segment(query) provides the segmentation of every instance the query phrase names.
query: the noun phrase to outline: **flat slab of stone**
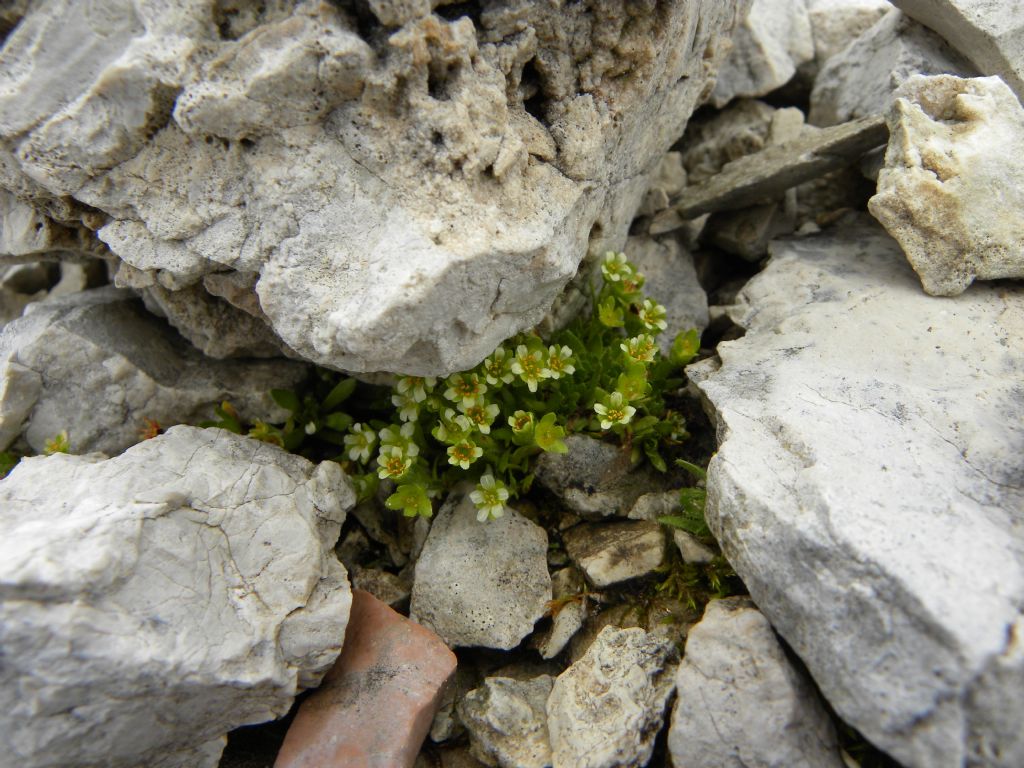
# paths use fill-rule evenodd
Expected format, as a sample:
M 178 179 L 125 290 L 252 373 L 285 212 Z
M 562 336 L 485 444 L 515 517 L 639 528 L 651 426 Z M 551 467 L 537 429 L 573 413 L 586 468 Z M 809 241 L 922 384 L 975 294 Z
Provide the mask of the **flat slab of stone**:
M 640 520 L 627 520 L 580 524 L 564 532 L 563 537 L 567 553 L 593 584 L 598 588 L 649 575 L 663 562 L 667 537 L 662 526 L 655 522 Z
M 274 764 L 275 768 L 412 768 L 441 700 L 442 691 L 456 670 L 457 658 L 435 633 L 404 617 L 367 592 L 355 588 L 342 653 L 317 690 L 302 702 Z
M 884 117 L 878 115 L 863 118 L 815 132 L 808 132 L 791 141 L 767 147 L 759 152 L 742 157 L 724 166 L 720 173 L 700 185 L 685 189 L 672 203 L 684 219 L 715 211 L 739 209 L 779 195 L 786 190 L 853 162 L 866 152 L 885 143 L 889 134 Z
M 355 495 L 337 463 L 314 464 L 267 444 L 220 430 L 179 426 L 112 459 L 64 454 L 24 459 L 0 484 L 0 704 L 5 714 L 0 729 L 0 754 L 5 765 L 33 768 L 105 766 L 112 768 L 216 768 L 228 730 L 284 716 L 299 691 L 317 684 L 340 652 L 351 601 L 348 580 L 331 549 Z
M 925 295 L 896 243 L 873 223 L 855 223 L 836 232 L 775 243 L 770 265 L 743 289 L 735 318 L 746 330 L 744 338 L 720 344 L 721 368 L 702 364 L 689 369 L 716 412 L 721 446 L 709 469 L 707 516 L 725 554 L 766 616 L 802 660 L 838 714 L 902 764 L 916 768 L 955 768 L 972 763 L 1009 768 L 1023 764 L 1024 620 L 1024 422 L 1021 383 L 1024 375 L 1024 292 L 1019 285 L 977 286 L 955 298 L 939 300 Z

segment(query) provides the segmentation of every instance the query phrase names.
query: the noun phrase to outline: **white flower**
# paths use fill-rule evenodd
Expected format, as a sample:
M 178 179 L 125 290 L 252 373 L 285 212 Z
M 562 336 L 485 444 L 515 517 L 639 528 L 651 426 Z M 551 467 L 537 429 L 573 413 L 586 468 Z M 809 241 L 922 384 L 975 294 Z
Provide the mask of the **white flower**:
M 615 424 L 628 424 L 636 412 L 636 408 L 630 406 L 621 392 L 613 391 L 603 403 L 595 403 L 594 410 L 600 416 L 601 429 L 608 430 Z
M 601 267 L 605 281 L 616 282 L 621 281 L 624 276 L 631 276 L 633 271 L 632 267 L 628 262 L 624 253 L 616 253 L 609 251 L 606 255 Z
M 571 375 L 575 372 L 575 368 L 572 364 L 572 358 L 573 352 L 571 348 L 567 346 L 552 345 L 548 349 L 548 355 L 547 368 L 551 379 L 558 379 L 563 375 Z
M 664 306 L 655 302 L 650 299 L 645 299 L 642 306 L 638 309 L 638 315 L 645 328 L 650 331 L 661 331 L 667 328 L 666 316 L 667 312 Z
M 389 479 L 397 480 L 404 476 L 412 465 L 412 458 L 408 456 L 398 447 L 393 445 L 381 448 L 377 461 L 379 466 L 378 475 L 380 479 Z
M 477 520 L 483 522 L 489 519 L 495 519 L 503 515 L 505 503 L 509 497 L 509 492 L 504 483 L 494 478 L 490 471 L 481 476 L 480 482 L 469 496 L 477 508 Z
M 447 450 L 449 457 L 449 463 L 454 466 L 458 466 L 465 470 L 469 468 L 483 453 L 483 449 L 475 444 L 472 440 L 467 439 L 451 446 Z
M 356 423 L 351 427 L 350 433 L 344 436 L 344 443 L 348 450 L 348 456 L 350 460 L 365 463 L 369 460 L 377 441 L 377 434 L 372 428 L 360 423 Z
M 407 394 L 394 394 L 391 399 L 394 406 L 399 409 L 399 417 L 404 422 L 410 422 L 418 420 L 420 404 L 414 397 Z
M 448 387 L 444 394 L 445 398 L 453 402 L 469 407 L 482 401 L 482 396 L 487 390 L 487 385 L 481 381 L 477 374 L 471 374 L 455 373 L 447 379 Z
M 413 440 L 416 426 L 411 422 L 406 422 L 399 427 L 395 424 L 384 428 L 379 433 L 382 449 L 387 448 L 396 448 L 409 457 L 416 457 L 419 453 L 419 447 Z
M 658 348 L 654 338 L 648 334 L 641 334 L 620 344 L 620 348 L 625 352 L 628 357 L 638 362 L 646 363 L 653 362 Z
M 526 383 L 530 392 L 537 392 L 538 382 L 542 379 L 550 378 L 551 372 L 545 365 L 543 349 L 529 350 L 526 345 L 518 345 L 515 358 L 511 364 L 511 370 Z
M 460 409 L 476 429 L 483 434 L 489 434 L 491 426 L 499 413 L 499 407 L 495 404 L 482 405 L 478 404 L 465 409 L 460 404 Z
M 411 396 L 414 401 L 418 403 L 422 402 L 426 398 L 428 393 L 436 384 L 436 379 L 433 377 L 401 377 L 397 383 L 397 393 Z
M 511 369 L 511 360 L 505 347 L 498 347 L 484 362 L 482 366 L 486 382 L 493 386 L 499 386 L 503 383 L 506 384 L 511 383 L 514 379 L 514 375 Z

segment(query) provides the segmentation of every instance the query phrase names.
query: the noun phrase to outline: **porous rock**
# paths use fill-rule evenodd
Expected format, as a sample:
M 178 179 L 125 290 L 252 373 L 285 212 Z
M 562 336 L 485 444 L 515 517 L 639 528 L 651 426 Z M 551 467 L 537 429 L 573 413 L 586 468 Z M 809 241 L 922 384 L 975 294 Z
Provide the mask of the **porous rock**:
M 345 571 L 330 552 L 355 493 L 337 463 L 316 465 L 264 443 L 225 432 L 180 426 L 113 459 L 63 454 L 23 459 L 0 485 L 0 640 L 4 649 L 0 697 L 5 714 L 0 736 L 5 761 L 17 766 L 215 768 L 229 729 L 284 715 L 299 690 L 316 685 L 341 650 L 351 599 Z
M 554 681 L 550 675 L 541 675 L 526 681 L 503 677 L 487 677 L 482 686 L 469 692 L 458 706 L 458 713 L 470 736 L 472 752 L 483 764 L 505 768 L 545 768 L 551 765 L 551 750 L 548 734 L 546 706 Z
M 892 134 L 878 181 L 878 193 L 869 202 L 869 209 L 901 246 L 929 294 L 944 296 L 960 294 L 975 280 L 1024 277 L 1024 234 L 1018 213 L 1024 206 L 1024 109 L 1010 88 L 998 77 L 964 79 L 948 76 L 910 78 L 902 86 L 888 118 Z
M 909 77 L 916 74 L 937 74 L 948 73 L 969 76 L 976 74 L 971 63 L 932 31 L 893 8 L 840 53 L 830 58 L 817 75 L 811 95 L 809 122 L 819 126 L 829 126 L 866 116 L 885 113 L 891 104 L 894 91 Z
M 794 75 L 800 65 L 812 59 L 815 52 L 806 0 L 754 0 L 745 19 L 737 28 L 733 37 L 733 48 L 721 66 L 711 100 L 716 107 L 721 107 L 736 97 L 756 97 L 766 95 L 788 82 Z
M 483 522 L 477 520 L 475 507 L 468 495 L 453 493 L 436 516 L 415 567 L 410 617 L 433 630 L 451 646 L 479 646 L 508 650 L 518 645 L 544 614 L 551 595 L 551 582 L 546 563 L 547 535 L 543 529 L 509 506 L 501 517 Z
M 673 764 L 690 768 L 842 768 L 835 730 L 808 677 L 791 664 L 765 617 L 745 597 L 710 601 L 701 620 L 687 634 L 685 654 L 676 674 L 676 697 L 668 740 Z
M 288 347 L 315 363 L 358 372 L 387 370 L 431 375 L 471 367 L 509 335 L 538 323 L 587 253 L 620 248 L 651 175 L 708 89 L 743 0 L 676 0 L 654 8 L 613 0 L 590 4 L 474 4 L 473 13 L 432 13 L 433 3 L 374 2 L 355 10 L 316 0 L 264 4 L 255 9 L 225 9 L 211 0 L 182 3 L 54 0 L 32 5 L 0 53 L 0 181 L 21 199 L 68 200 L 94 211 L 99 236 L 121 260 L 171 292 L 200 284 L 208 274 L 235 270 L 258 275 L 254 290 L 272 329 Z
M 1024 97 L 1024 6 L 1012 0 L 892 0 L 893 4 L 909 15 L 936 32 L 971 61 L 982 74 L 999 76 L 1012 88 L 1019 98 Z
M 547 703 L 548 724 L 554 768 L 613 768 L 617 766 L 646 765 L 652 754 L 655 739 L 662 726 L 666 704 L 674 688 L 677 652 L 671 640 L 650 634 L 639 628 L 620 629 L 609 625 L 601 631 L 584 656 L 557 677 Z
M 720 366 L 689 367 L 716 413 L 720 447 L 709 468 L 707 519 L 726 556 L 767 618 L 800 657 L 838 715 L 905 766 L 939 768 L 976 764 L 1009 768 L 1024 762 L 1021 732 L 1024 659 L 1019 639 L 1024 628 L 1024 485 L 1019 458 L 1024 447 L 1019 380 L 1024 372 L 1024 297 L 1018 287 L 977 285 L 960 296 L 939 301 L 924 294 L 896 242 L 868 220 L 824 235 L 776 243 L 770 265 L 744 289 L 734 316 L 746 330 L 744 338 L 719 344 Z
M 22 433 L 30 447 L 41 453 L 47 440 L 66 430 L 72 452 L 98 451 L 113 455 L 138 442 L 150 419 L 165 427 L 213 418 L 213 408 L 227 399 L 244 418 L 283 421 L 288 414 L 270 399 L 269 389 L 295 387 L 307 374 L 304 364 L 286 361 L 211 361 L 196 351 L 165 324 L 145 312 L 137 298 L 128 291 L 104 287 L 34 304 L 25 316 L 8 324 L 0 334 L 0 448 L 6 447 Z

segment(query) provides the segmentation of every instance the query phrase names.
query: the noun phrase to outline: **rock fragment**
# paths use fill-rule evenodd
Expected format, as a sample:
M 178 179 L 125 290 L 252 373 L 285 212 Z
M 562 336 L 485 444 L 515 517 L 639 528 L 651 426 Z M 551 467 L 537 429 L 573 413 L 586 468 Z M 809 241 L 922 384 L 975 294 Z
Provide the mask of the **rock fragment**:
M 588 612 L 585 583 L 576 568 L 568 567 L 552 573 L 552 592 L 551 627 L 538 638 L 537 648 L 542 658 L 551 659 L 561 653 L 572 638 L 582 627 Z
M 548 733 L 546 706 L 554 681 L 550 675 L 542 675 L 528 680 L 520 680 L 504 677 L 490 677 L 485 679 L 482 686 L 469 692 L 458 707 L 459 716 L 469 732 L 474 756 L 486 765 L 504 768 L 545 768 L 551 765 L 551 750 Z
M 274 768 L 347 768 L 355 765 L 412 768 L 439 704 L 441 692 L 455 671 L 457 658 L 434 633 L 402 616 L 365 591 L 355 589 L 352 598 L 352 608 L 342 652 L 316 692 L 303 701 L 277 757 Z
M 688 632 L 685 653 L 676 675 L 677 696 L 669 732 L 669 746 L 673 764 L 690 768 L 721 768 L 726 765 L 753 768 L 842 768 L 835 730 L 810 681 L 788 659 L 766 619 L 747 598 L 731 598 L 709 602 L 702 620 Z
M 878 192 L 869 202 L 869 210 L 900 244 L 929 294 L 941 296 L 961 294 L 974 280 L 1024 277 L 1024 233 L 1018 214 L 1024 205 L 1024 108 L 1006 84 L 998 77 L 967 79 L 947 75 L 909 78 L 901 87 L 888 118 L 892 135 L 878 180 Z
M 655 522 L 635 520 L 594 523 L 583 523 L 568 530 L 563 534 L 566 549 L 570 557 L 596 587 L 600 588 L 649 575 L 664 561 L 666 538 L 662 526 Z
M 816 70 L 832 57 L 846 48 L 851 42 L 881 19 L 893 7 L 889 0 L 808 0 L 808 11 L 814 43 Z
M 678 653 L 670 640 L 651 635 L 639 628 L 624 629 L 605 627 L 582 658 L 557 677 L 547 703 L 548 724 L 554 768 L 613 768 L 617 766 L 646 765 L 652 754 L 655 738 L 663 723 L 665 706 L 673 690 Z
M 4 449 L 22 433 L 31 448 L 41 453 L 47 440 L 66 430 L 72 452 L 98 451 L 113 455 L 138 442 L 150 419 L 165 427 L 184 422 L 194 423 L 213 417 L 213 407 L 228 399 L 244 418 L 283 421 L 288 414 L 270 399 L 269 389 L 296 387 L 307 375 L 304 364 L 286 361 L 210 361 L 188 345 L 166 325 L 144 312 L 134 294 L 107 286 L 32 305 L 30 313 L 8 324 L 0 334 L 0 446 Z
M 179 426 L 112 459 L 61 454 L 23 459 L 0 485 L 0 641 L 4 649 L 0 696 L 5 715 L 0 741 L 6 761 L 27 768 L 47 766 L 133 768 L 142 765 L 182 768 L 215 768 L 229 729 L 283 716 L 300 690 L 316 685 L 340 652 L 351 600 L 346 574 L 331 550 L 355 493 L 335 462 L 316 465 L 274 447 L 223 431 Z
M 823 235 L 777 242 L 770 265 L 747 285 L 733 314 L 746 330 L 744 338 L 719 344 L 721 368 L 702 372 L 699 386 L 715 410 L 721 445 L 708 473 L 708 521 L 725 554 L 761 610 L 806 665 L 837 714 L 902 764 L 916 768 L 952 768 L 973 763 L 1009 768 L 1024 762 L 1021 732 L 1024 661 L 1019 648 L 1024 596 L 1024 487 L 1020 459 L 1024 446 L 1019 382 L 1024 374 L 1024 297 L 1018 287 L 978 285 L 957 297 L 938 301 L 924 294 L 896 242 L 872 223 L 862 221 Z
M 551 598 L 551 582 L 546 563 L 547 533 L 509 506 L 502 517 L 484 522 L 477 521 L 475 507 L 467 495 L 453 494 L 436 516 L 415 568 L 410 617 L 436 632 L 451 646 L 480 646 L 507 650 L 517 646 L 545 613 L 547 603 Z

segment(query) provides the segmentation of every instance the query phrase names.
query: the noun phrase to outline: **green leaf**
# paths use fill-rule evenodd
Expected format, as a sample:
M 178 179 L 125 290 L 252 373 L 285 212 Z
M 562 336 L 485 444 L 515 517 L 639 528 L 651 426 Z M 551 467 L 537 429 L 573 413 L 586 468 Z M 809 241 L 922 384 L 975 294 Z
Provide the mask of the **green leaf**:
M 341 413 L 330 413 L 324 420 L 326 426 L 331 429 L 341 432 L 346 432 L 353 423 L 353 418 L 347 414 Z
M 289 390 L 277 389 L 270 389 L 270 395 L 276 404 L 292 413 L 297 413 L 301 408 L 301 404 L 297 395 L 293 392 Z
M 346 378 L 339 382 L 331 391 L 324 400 L 322 404 L 324 411 L 331 412 L 338 406 L 349 398 L 353 393 L 357 385 L 357 380 L 350 378 Z
M 534 432 L 534 440 L 536 445 L 546 452 L 563 454 L 569 451 L 562 439 L 565 435 L 564 428 L 556 424 L 556 414 L 548 413 L 537 423 Z
M 644 442 L 644 450 L 647 457 L 656 470 L 663 473 L 667 471 L 667 466 L 663 458 L 660 454 L 657 448 L 657 444 L 653 441 Z
M 21 457 L 14 454 L 8 451 L 0 452 L 0 479 L 4 478 L 10 473 L 20 460 Z
M 602 325 L 612 328 L 621 327 L 625 324 L 623 311 L 614 297 L 609 296 L 598 305 L 598 317 Z
M 705 481 L 707 478 L 706 470 L 699 466 L 682 459 L 678 459 L 674 462 L 679 466 L 686 469 L 694 478 L 701 481 Z
M 372 473 L 352 475 L 351 479 L 356 492 L 358 502 L 362 503 L 370 500 L 375 496 L 380 482 L 377 474 Z
M 670 349 L 669 360 L 675 365 L 680 366 L 688 364 L 697 354 L 700 348 L 700 337 L 697 329 L 691 329 L 688 331 L 679 333 L 674 339 Z
M 388 497 L 385 504 L 388 508 L 397 511 L 401 510 L 406 517 L 412 517 L 421 516 L 427 518 L 432 516 L 433 509 L 425 487 L 418 483 L 406 483 L 398 486 L 395 492 Z

